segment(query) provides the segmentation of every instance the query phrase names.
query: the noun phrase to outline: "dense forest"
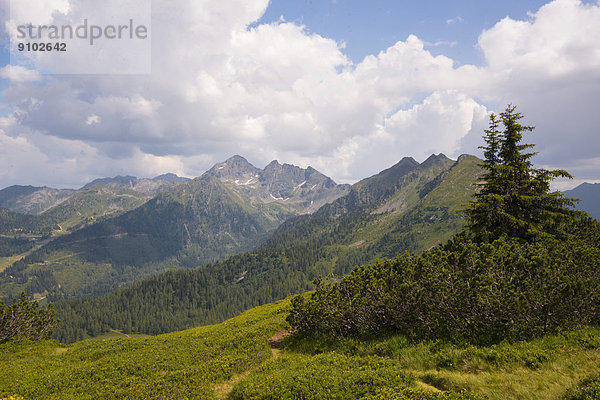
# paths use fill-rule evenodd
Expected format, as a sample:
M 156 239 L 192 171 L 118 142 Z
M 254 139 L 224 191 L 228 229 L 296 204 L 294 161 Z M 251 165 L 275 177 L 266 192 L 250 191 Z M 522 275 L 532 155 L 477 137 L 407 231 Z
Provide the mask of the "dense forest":
M 20 254 L 26 252 L 34 247 L 34 243 L 31 239 L 16 237 L 0 237 L 0 257 L 7 257 L 16 254 Z

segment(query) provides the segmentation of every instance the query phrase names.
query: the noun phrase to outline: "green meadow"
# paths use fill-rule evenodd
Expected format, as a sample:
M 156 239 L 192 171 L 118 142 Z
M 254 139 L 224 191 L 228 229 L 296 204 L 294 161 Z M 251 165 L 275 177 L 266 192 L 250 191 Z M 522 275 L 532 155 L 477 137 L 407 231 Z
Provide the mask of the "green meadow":
M 66 346 L 55 341 L 15 341 L 0 344 L 0 392 L 1 398 L 39 399 L 352 399 L 595 399 L 600 387 L 600 329 L 590 328 L 566 332 L 526 342 L 502 343 L 490 346 L 459 345 L 441 341 L 414 342 L 401 335 L 372 338 L 334 340 L 330 337 L 287 336 L 285 318 L 291 309 L 288 299 L 252 309 L 221 324 L 196 328 L 157 336 L 125 337 L 116 333 L 104 339 L 89 339 Z

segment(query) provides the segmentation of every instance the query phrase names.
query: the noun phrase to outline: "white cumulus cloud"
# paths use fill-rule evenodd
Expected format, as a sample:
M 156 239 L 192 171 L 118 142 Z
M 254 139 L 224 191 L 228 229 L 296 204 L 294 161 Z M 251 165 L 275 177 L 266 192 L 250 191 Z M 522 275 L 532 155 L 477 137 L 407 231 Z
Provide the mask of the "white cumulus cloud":
M 600 176 L 593 162 L 588 169 L 581 161 L 597 158 L 599 115 L 595 110 L 600 102 L 600 5 L 571 0 L 554 0 L 522 21 L 505 18 L 481 34 L 477 44 L 485 56 L 485 65 L 459 65 L 447 56 L 430 54 L 424 41 L 412 35 L 354 65 L 344 53 L 344 45 L 290 22 L 254 25 L 268 7 L 268 0 L 178 1 L 154 0 L 153 5 L 151 75 L 87 75 L 41 76 L 37 70 L 3 67 L 0 76 L 11 83 L 2 95 L 12 113 L 11 123 L 0 138 L 8 149 L 22 148 L 33 161 L 30 167 L 11 156 L 15 168 L 0 176 L 0 186 L 16 183 L 44 183 L 45 176 L 22 172 L 38 168 L 63 174 L 65 183 L 119 172 L 146 176 L 171 171 L 193 176 L 237 152 L 260 166 L 273 159 L 316 168 L 340 181 L 351 182 L 388 167 L 406 155 L 423 161 L 429 154 L 442 152 L 455 157 L 462 152 L 476 152 L 490 111 L 500 111 L 509 102 L 515 103 L 537 130 L 524 140 L 537 143 L 544 165 L 576 168 L 579 175 L 592 178 Z M 97 6 L 89 0 L 56 1 L 53 14 L 43 5 L 34 15 L 41 20 L 88 13 Z

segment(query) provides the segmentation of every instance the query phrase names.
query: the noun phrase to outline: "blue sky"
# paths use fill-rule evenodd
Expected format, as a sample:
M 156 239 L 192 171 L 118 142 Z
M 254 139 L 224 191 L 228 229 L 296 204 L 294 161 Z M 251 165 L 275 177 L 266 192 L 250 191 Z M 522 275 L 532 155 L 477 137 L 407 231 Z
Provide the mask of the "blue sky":
M 427 48 L 434 54 L 445 54 L 461 64 L 481 64 L 484 60 L 482 54 L 476 47 L 478 37 L 483 30 L 491 28 L 501 19 L 508 16 L 514 19 L 526 19 L 529 12 L 535 11 L 547 2 L 542 0 L 520 0 L 484 1 L 463 0 L 441 1 L 339 0 L 335 1 L 321 0 L 271 0 L 268 9 L 258 23 L 269 23 L 277 21 L 282 17 L 286 20 L 306 26 L 307 30 L 346 43 L 345 53 L 357 64 L 367 55 L 376 54 L 413 34 L 431 44 Z
M 79 24 L 84 17 L 92 22 L 135 18 L 151 10 L 151 74 L 131 75 L 116 67 L 109 73 L 86 75 L 88 66 L 114 61 L 99 50 L 91 58 L 85 44 L 75 43 L 67 58 L 54 58 L 55 54 L 40 54 L 27 66 L 10 65 L 6 49 L 0 50 L 0 155 L 4 168 L 0 169 L 0 188 L 17 183 L 75 188 L 99 177 L 120 175 L 153 176 L 168 172 L 194 177 L 236 153 L 261 168 L 273 159 L 306 167 L 310 165 L 340 182 L 350 183 L 383 170 L 407 155 L 421 161 L 436 152 L 457 158 L 462 153 L 480 154 L 481 136 L 491 112 L 500 112 L 507 103 L 514 103 L 536 129 L 525 141 L 537 144 L 536 164 L 548 168 L 565 168 L 575 175 L 576 180 L 560 184 L 566 189 L 584 181 L 600 181 L 600 115 L 596 109 L 600 101 L 600 8 L 599 0 L 447 1 L 338 0 L 334 1 L 277 0 L 103 0 L 0 0 L 2 27 L 30 19 L 41 24 Z M 54 68 L 75 70 L 75 75 L 43 74 Z M 13 20 L 8 22 L 7 5 L 12 2 Z M 7 43 L 10 31 L 3 31 L 0 42 Z

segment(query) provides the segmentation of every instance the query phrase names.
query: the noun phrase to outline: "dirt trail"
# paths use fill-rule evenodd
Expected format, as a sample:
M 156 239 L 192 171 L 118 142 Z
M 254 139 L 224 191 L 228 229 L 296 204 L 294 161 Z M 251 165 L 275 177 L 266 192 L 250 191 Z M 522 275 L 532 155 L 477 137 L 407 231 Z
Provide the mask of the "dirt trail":
M 280 348 L 282 343 L 284 339 L 290 335 L 289 331 L 285 329 L 280 329 L 277 333 L 267 340 L 272 350 L 275 350 Z
M 254 368 L 235 375 L 229 380 L 216 385 L 213 389 L 217 398 L 226 400 L 236 384 L 257 368 Z M 282 329 L 270 338 L 267 341 L 271 349 L 272 355 L 272 359 L 277 359 L 280 355 L 281 350 L 280 349 L 282 341 L 290 334 L 286 329 Z

